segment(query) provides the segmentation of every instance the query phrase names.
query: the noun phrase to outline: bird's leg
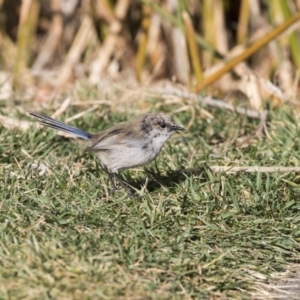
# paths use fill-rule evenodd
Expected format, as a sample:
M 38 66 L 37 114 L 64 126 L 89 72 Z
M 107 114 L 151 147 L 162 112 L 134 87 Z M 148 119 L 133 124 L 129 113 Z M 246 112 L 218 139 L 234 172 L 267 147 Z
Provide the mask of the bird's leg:
M 120 190 L 122 187 L 128 194 L 129 195 L 133 195 L 134 193 L 127 184 L 118 177 L 117 173 L 113 173 L 109 171 L 107 167 L 103 165 L 103 168 L 105 172 L 106 172 L 113 187 L 113 190 Z M 119 187 L 116 186 L 116 181 L 119 185 Z
M 116 183 L 115 185 L 115 180 L 114 173 L 109 172 L 108 168 L 107 167 L 103 165 L 104 166 L 102 166 L 105 172 L 108 176 L 113 188 L 113 190 L 118 190 L 121 188 L 117 188 Z
M 115 173 L 111 173 L 111 174 L 113 177 L 122 188 L 125 189 L 126 192 L 131 195 L 132 194 L 134 193 L 127 184 L 127 183 L 120 179 L 118 175 Z

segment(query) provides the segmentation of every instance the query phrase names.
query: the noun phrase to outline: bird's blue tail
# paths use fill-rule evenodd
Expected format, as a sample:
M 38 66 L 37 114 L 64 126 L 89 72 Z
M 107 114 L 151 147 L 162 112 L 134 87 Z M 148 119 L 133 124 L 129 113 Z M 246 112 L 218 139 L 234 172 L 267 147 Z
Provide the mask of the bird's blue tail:
M 64 123 L 53 119 L 49 117 L 44 116 L 34 112 L 29 112 L 29 114 L 40 119 L 39 122 L 44 125 L 51 128 L 73 134 L 74 135 L 83 139 L 90 139 L 94 136 L 93 135 L 89 133 L 77 128 Z

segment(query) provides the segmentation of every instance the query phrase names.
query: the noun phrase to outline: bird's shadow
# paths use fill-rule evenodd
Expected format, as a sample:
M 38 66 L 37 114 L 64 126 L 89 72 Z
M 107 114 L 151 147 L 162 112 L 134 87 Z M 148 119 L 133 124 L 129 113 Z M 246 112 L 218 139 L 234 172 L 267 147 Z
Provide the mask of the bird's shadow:
M 149 168 L 145 169 L 146 176 L 148 177 L 148 180 L 146 188 L 148 192 L 152 192 L 159 189 L 163 186 L 169 188 L 175 187 L 181 182 L 186 180 L 187 176 L 194 175 L 198 175 L 206 172 L 206 167 L 204 166 L 203 168 L 191 169 L 184 169 L 184 168 L 176 170 L 169 170 L 163 174 L 156 168 Z M 123 175 L 123 177 L 128 184 L 135 189 L 140 190 L 145 186 L 145 179 L 133 179 L 128 173 Z

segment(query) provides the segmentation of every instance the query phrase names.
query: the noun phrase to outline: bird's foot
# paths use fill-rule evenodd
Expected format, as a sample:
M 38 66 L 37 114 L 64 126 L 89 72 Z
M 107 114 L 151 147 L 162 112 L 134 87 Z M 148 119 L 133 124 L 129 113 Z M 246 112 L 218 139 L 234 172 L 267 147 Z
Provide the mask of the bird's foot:
M 136 191 L 132 189 L 127 186 L 123 185 L 118 185 L 118 186 L 114 184 L 110 189 L 111 192 L 116 193 L 114 192 L 122 191 L 122 190 L 126 192 L 128 197 L 130 197 L 137 198 L 141 196 L 136 192 Z

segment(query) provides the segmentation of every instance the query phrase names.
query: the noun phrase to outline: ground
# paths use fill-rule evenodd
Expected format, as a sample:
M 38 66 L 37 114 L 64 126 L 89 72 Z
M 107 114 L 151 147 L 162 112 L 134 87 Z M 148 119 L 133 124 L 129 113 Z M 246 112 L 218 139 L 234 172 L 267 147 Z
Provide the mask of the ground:
M 147 166 L 124 172 L 122 176 L 140 192 L 140 198 L 130 198 L 123 191 L 112 193 L 108 179 L 94 155 L 83 151 L 83 145 L 76 140 L 57 135 L 53 129 L 39 127 L 28 115 L 15 113 L 13 117 L 32 122 L 28 130 L 0 128 L 0 208 L 0 299 L 252 299 L 270 299 L 283 293 L 276 290 L 275 286 L 281 286 L 288 270 L 296 267 L 299 262 L 300 220 L 299 212 L 300 178 L 296 172 L 246 173 L 231 174 L 212 172 L 209 166 L 300 166 L 300 132 L 297 114 L 286 107 L 269 112 L 265 130 L 258 133 L 259 121 L 221 109 L 203 108 L 207 111 L 187 109 L 178 102 L 171 105 L 158 98 L 151 98 L 142 110 L 161 110 L 174 115 L 176 122 L 186 127 L 186 131 L 172 137 L 156 161 Z M 70 123 L 92 132 L 99 131 L 123 120 L 129 120 L 139 114 L 139 108 L 124 113 L 102 105 Z M 57 118 L 64 120 L 82 111 L 83 107 L 73 106 Z M 54 110 L 40 109 L 50 115 Z M 298 293 L 288 299 L 300 299 Z M 93 94 L 87 99 L 95 99 Z

